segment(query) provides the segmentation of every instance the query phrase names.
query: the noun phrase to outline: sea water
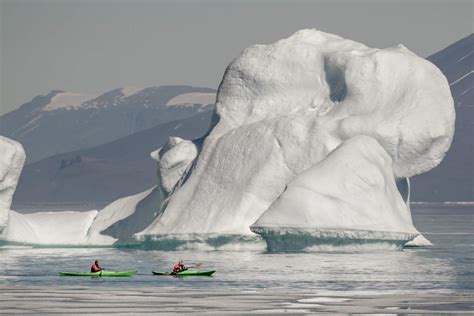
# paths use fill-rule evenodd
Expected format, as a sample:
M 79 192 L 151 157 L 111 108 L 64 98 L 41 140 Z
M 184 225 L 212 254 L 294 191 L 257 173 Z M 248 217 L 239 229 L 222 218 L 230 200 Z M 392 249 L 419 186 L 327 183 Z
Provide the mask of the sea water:
M 305 290 L 328 294 L 360 295 L 422 293 L 474 293 L 474 207 L 470 205 L 440 205 L 414 205 L 412 209 L 415 225 L 435 246 L 424 248 L 409 248 L 402 251 L 392 250 L 344 249 L 312 253 L 269 253 L 261 250 L 247 251 L 214 251 L 198 250 L 176 251 L 159 251 L 117 248 L 34 248 L 15 245 L 4 245 L 0 247 L 0 285 L 70 286 L 90 286 L 120 288 L 160 287 L 169 288 L 189 288 L 216 291 L 220 289 L 246 291 L 271 289 L 284 290 Z M 104 268 L 115 271 L 138 270 L 138 275 L 129 278 L 60 277 L 58 271 L 87 271 L 97 258 Z M 187 265 L 198 265 L 201 270 L 217 270 L 213 277 L 189 277 L 185 278 L 154 276 L 151 270 L 168 271 L 178 259 L 183 259 Z

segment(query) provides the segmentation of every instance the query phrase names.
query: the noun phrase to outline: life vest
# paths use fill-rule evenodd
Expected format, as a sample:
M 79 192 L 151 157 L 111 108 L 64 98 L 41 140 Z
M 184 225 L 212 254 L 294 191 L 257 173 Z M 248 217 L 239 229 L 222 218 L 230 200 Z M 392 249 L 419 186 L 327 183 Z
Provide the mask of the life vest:
M 91 272 L 97 272 L 103 270 L 101 267 L 95 264 L 94 263 L 91 267 Z
M 178 264 L 175 264 L 173 268 L 173 272 L 176 272 L 181 271 L 181 266 L 178 262 Z

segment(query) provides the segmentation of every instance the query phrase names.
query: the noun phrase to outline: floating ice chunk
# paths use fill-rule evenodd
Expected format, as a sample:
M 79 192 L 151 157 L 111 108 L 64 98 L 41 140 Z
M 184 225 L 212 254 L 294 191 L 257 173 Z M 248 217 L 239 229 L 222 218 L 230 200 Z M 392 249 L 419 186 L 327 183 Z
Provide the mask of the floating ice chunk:
M 404 246 L 407 247 L 419 247 L 432 246 L 433 244 L 425 237 L 421 234 L 418 234 L 414 239 L 407 242 Z
M 84 212 L 72 212 L 68 211 L 62 212 L 42 212 L 27 214 L 21 214 L 14 211 L 10 211 L 8 225 L 5 231 L 5 239 L 12 242 L 31 244 L 56 245 L 79 245 L 87 243 L 86 237 L 88 230 L 97 214 L 96 210 Z

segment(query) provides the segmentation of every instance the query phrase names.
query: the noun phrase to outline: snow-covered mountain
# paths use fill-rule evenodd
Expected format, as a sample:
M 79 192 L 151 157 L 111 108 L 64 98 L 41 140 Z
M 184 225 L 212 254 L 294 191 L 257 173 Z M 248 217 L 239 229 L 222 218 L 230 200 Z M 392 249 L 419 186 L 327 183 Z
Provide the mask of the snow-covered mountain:
M 455 135 L 450 149 L 445 158 L 438 167 L 427 173 L 412 178 L 412 201 L 440 202 L 445 201 L 474 201 L 474 33 L 440 51 L 428 57 L 443 73 L 447 77 L 454 100 L 456 115 Z M 427 116 L 432 115 L 431 112 L 426 112 Z
M 20 142 L 25 148 L 27 155 L 27 164 L 53 155 L 91 147 L 118 139 L 123 137 L 160 124 L 193 116 L 201 112 L 212 110 L 215 97 L 215 89 L 184 86 L 161 86 L 142 89 L 132 88 L 121 88 L 97 95 L 74 93 L 55 90 L 44 96 L 39 96 L 15 110 L 0 117 L 0 134 Z

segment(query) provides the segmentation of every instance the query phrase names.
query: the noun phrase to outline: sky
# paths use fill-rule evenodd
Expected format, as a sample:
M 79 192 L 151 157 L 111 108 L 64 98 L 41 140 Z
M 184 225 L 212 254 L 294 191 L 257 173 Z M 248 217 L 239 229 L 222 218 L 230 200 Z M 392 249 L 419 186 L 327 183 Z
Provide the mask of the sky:
M 121 87 L 143 87 L 177 84 L 217 88 L 227 65 L 245 48 L 253 44 L 266 44 L 289 36 L 299 29 L 314 28 L 360 42 L 372 47 L 384 48 L 402 43 L 420 56 L 427 57 L 473 32 L 473 0 L 360 0 L 271 1 L 267 0 L 246 1 L 216 0 L 193 1 L 99 0 L 0 0 L 0 115 L 12 110 L 36 97 L 57 89 L 73 92 L 98 93 Z

